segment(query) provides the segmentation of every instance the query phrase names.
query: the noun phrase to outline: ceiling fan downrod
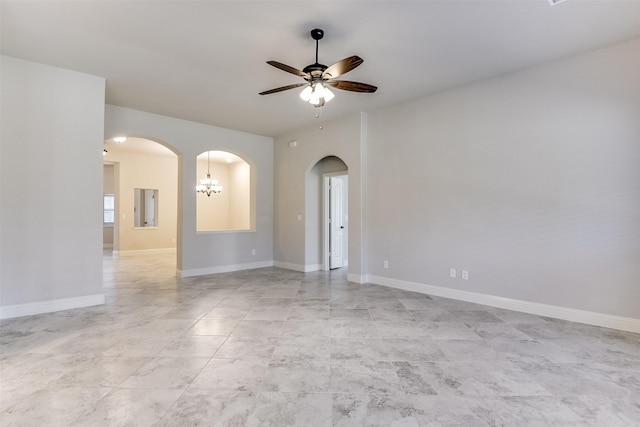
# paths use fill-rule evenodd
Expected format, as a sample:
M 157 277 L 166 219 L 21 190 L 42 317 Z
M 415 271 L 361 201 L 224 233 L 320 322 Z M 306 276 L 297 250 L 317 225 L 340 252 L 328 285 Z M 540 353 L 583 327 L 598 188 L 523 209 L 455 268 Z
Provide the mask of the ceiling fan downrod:
M 316 41 L 315 63 L 307 66 L 302 71 L 307 74 L 312 78 L 307 81 L 313 82 L 312 81 L 320 80 L 323 72 L 328 68 L 327 66 L 318 62 L 319 41 L 323 38 L 325 32 L 321 29 L 313 29 L 310 33 L 312 38 Z
M 312 29 L 310 33 L 312 38 L 316 41 L 315 64 L 316 63 L 317 65 L 318 61 L 318 52 L 319 40 L 321 40 L 322 39 L 324 35 L 324 31 L 321 29 Z

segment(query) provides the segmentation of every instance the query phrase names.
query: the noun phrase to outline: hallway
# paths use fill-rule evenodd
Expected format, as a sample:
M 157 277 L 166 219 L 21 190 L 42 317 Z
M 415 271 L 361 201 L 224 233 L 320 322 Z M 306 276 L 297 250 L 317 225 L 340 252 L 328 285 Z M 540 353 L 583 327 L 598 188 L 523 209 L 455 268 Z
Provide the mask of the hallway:
M 557 320 L 377 286 L 348 283 L 344 271 L 305 273 L 269 268 L 181 279 L 175 279 L 175 254 L 112 258 L 108 252 L 104 260 L 106 305 L 2 321 L 0 425 L 103 426 L 127 425 L 340 426 L 449 426 L 524 425 L 631 426 L 640 421 L 640 335 Z

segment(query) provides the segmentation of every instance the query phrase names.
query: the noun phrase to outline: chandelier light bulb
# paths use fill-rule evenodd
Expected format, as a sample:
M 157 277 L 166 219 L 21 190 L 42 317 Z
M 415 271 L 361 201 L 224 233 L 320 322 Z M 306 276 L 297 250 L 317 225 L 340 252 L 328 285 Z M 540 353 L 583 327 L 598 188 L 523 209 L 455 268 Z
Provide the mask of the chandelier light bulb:
M 321 102 L 315 87 L 314 88 L 313 90 L 312 90 L 310 98 L 308 102 L 313 105 L 319 105 Z
M 322 83 L 318 83 L 314 86 L 315 90 L 314 91 L 317 97 L 320 98 L 324 98 L 325 94 L 325 88 L 323 84 Z
M 311 97 L 312 90 L 313 90 L 311 86 L 309 85 L 310 86 L 306 86 L 300 94 L 300 98 L 307 102 L 309 102 Z
M 332 91 L 328 88 L 324 87 L 324 98 L 325 102 L 328 102 L 334 98 L 335 96 Z

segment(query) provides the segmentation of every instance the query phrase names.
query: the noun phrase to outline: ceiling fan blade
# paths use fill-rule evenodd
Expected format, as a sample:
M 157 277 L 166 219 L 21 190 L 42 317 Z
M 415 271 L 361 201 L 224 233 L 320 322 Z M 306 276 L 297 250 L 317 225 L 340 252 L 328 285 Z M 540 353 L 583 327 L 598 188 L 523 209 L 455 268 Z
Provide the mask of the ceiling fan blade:
M 358 66 L 363 63 L 363 59 L 355 55 L 341 60 L 327 68 L 323 73 L 323 78 L 335 78 L 352 70 Z
M 356 92 L 372 93 L 376 92 L 377 88 L 376 86 L 371 85 L 364 83 L 350 81 L 336 80 L 330 80 L 325 83 L 326 84 L 337 89 L 338 89 Z
M 277 68 L 282 70 L 293 74 L 304 78 L 310 78 L 309 74 L 305 73 L 302 71 L 282 63 L 275 61 L 267 61 L 267 64 L 271 65 Z
M 283 91 L 296 88 L 307 85 L 309 83 L 297 83 L 299 84 L 294 84 L 281 87 L 273 89 L 259 93 L 259 95 L 266 95 Z

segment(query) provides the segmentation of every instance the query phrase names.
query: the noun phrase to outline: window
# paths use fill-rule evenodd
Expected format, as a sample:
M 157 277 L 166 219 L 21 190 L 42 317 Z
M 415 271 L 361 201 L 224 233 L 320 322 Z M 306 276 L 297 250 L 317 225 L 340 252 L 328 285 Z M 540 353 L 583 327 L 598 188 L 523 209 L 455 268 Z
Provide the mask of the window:
M 103 207 L 104 211 L 103 216 L 103 225 L 113 225 L 115 217 L 115 201 L 114 194 L 104 194 L 103 203 Z

